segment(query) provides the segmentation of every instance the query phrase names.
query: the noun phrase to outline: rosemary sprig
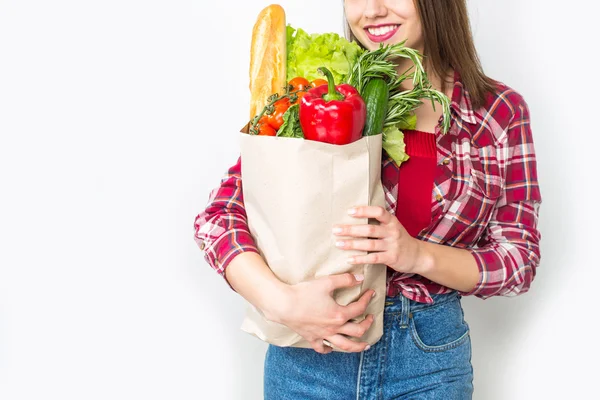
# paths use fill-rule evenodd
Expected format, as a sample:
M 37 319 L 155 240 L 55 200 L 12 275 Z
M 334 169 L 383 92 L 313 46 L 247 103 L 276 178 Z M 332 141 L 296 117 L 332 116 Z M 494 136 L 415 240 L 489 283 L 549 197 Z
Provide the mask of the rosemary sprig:
M 415 50 L 405 46 L 406 41 L 391 45 L 380 44 L 378 49 L 371 51 L 363 51 L 359 56 L 353 65 L 347 79 L 348 83 L 357 88 L 360 93 L 371 78 L 377 77 L 386 79 L 391 85 L 390 90 L 394 89 L 408 77 L 412 77 L 415 85 L 423 86 L 428 83 L 422 63 L 422 56 Z M 397 58 L 407 58 L 411 60 L 416 68 L 411 76 L 406 73 L 399 76 L 396 70 L 396 66 L 392 61 Z
M 355 87 L 362 94 L 366 84 L 373 78 L 382 78 L 388 83 L 390 94 L 388 104 L 388 111 L 384 123 L 384 127 L 395 125 L 405 117 L 407 113 L 411 113 L 422 104 L 422 98 L 431 100 L 435 110 L 435 102 L 440 103 L 443 109 L 442 131 L 446 133 L 449 129 L 450 123 L 450 101 L 444 94 L 434 89 L 428 79 L 422 63 L 422 56 L 418 51 L 405 46 L 406 41 L 391 45 L 380 44 L 378 49 L 371 51 L 363 51 L 352 66 L 346 82 Z M 399 58 L 404 58 L 412 60 L 413 66 L 400 75 L 397 71 L 397 66 L 393 61 Z M 412 79 L 413 89 L 409 91 L 403 90 L 400 85 L 408 79 Z
M 449 132 L 450 124 L 450 99 L 442 93 L 430 87 L 420 88 L 415 87 L 413 90 L 398 92 L 391 94 L 388 103 L 388 111 L 384 123 L 384 127 L 393 126 L 399 123 L 407 113 L 411 113 L 423 103 L 422 99 L 427 99 L 431 100 L 434 111 L 435 109 L 435 102 L 439 103 L 443 108 L 441 129 L 443 133 Z

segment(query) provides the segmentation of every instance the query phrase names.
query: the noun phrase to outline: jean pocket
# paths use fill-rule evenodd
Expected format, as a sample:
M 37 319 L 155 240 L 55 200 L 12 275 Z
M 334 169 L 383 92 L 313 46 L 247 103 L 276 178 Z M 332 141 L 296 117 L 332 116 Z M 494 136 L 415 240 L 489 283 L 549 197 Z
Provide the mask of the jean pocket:
M 415 345 L 425 352 L 439 352 L 449 350 L 457 347 L 466 342 L 469 338 L 470 329 L 464 318 L 463 310 L 459 298 L 442 304 L 424 308 L 411 313 L 410 322 L 411 335 Z

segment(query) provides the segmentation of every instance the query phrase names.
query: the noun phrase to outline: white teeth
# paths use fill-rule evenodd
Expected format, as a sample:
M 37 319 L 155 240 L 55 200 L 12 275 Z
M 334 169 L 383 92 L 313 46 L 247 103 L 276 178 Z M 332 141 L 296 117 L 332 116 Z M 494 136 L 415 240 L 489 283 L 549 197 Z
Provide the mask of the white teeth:
M 399 25 L 388 25 L 386 26 L 373 28 L 369 28 L 367 29 L 369 33 L 375 36 L 381 36 L 386 34 L 396 29 Z

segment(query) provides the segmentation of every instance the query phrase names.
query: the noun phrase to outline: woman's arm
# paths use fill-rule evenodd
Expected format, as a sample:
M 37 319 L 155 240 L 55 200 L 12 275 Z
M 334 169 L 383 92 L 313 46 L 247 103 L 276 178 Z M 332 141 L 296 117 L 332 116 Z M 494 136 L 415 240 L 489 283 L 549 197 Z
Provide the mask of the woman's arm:
M 278 315 L 285 311 L 286 297 L 289 293 L 290 286 L 280 281 L 273 273 L 260 255 L 253 252 L 245 252 L 237 255 L 229 264 L 225 271 L 226 279 L 229 283 L 231 287 L 245 299 L 264 313 L 266 319 L 273 321 L 278 319 Z
M 207 206 L 194 220 L 194 237 L 197 244 L 202 251 L 208 264 L 225 279 L 231 289 L 236 291 L 228 281 L 225 271 L 234 258 L 240 254 L 249 252 L 258 253 L 257 247 L 248 227 L 246 214 L 243 202 L 243 197 L 241 177 L 241 158 L 238 158 L 237 163 L 229 169 L 218 187 L 211 192 Z
M 464 295 L 473 295 L 483 298 L 500 295 L 509 296 L 526 292 L 529 288 L 540 260 L 540 233 L 537 228 L 539 209 L 541 198 L 537 176 L 536 160 L 527 104 L 518 94 L 512 91 L 513 116 L 507 130 L 506 141 L 502 150 L 506 150 L 506 157 L 502 161 L 505 179 L 504 192 L 498 199 L 490 221 L 475 248 L 467 249 L 421 241 L 410 236 L 395 216 L 380 207 L 357 207 L 351 214 L 358 218 L 376 218 L 381 225 L 340 226 L 334 233 L 343 236 L 353 236 L 355 240 L 339 241 L 340 248 L 374 252 L 364 256 L 352 258 L 351 263 L 383 263 L 400 272 L 419 274 L 437 283 L 460 291 Z M 370 240 L 365 238 L 375 238 L 379 240 Z
M 458 290 L 464 295 L 475 295 L 482 298 L 499 295 L 508 296 L 526 292 L 530 286 L 540 259 L 539 246 L 540 234 L 537 229 L 538 209 L 539 201 L 528 200 L 503 206 L 496 209 L 483 237 L 479 241 L 479 247 L 474 249 L 463 249 L 422 241 L 411 237 L 395 216 L 382 208 L 369 206 L 357 207 L 352 214 L 358 218 L 373 218 L 379 221 L 381 225 L 352 225 L 340 226 L 333 233 L 342 236 L 352 236 L 354 240 L 338 240 L 339 248 L 367 251 L 372 252 L 363 256 L 350 257 L 349 264 L 383 263 L 400 272 L 419 274 L 439 284 Z
M 241 175 L 241 158 L 238 158 L 236 164 L 230 168 L 222 179 L 220 186 L 211 192 L 208 203 L 204 211 L 197 216 L 194 223 L 195 239 L 199 247 L 204 253 L 207 263 L 224 278 L 230 288 L 238 293 L 250 303 L 265 313 L 265 316 L 274 317 L 276 310 L 270 311 L 273 306 L 285 304 L 283 297 L 288 286 L 280 281 L 273 273 L 263 259 L 258 253 L 258 249 L 248 227 L 247 216 L 244 208 Z
M 541 235 L 537 228 L 541 201 L 541 195 L 538 182 L 536 157 L 530 123 L 529 106 L 518 93 L 512 91 L 507 97 L 511 103 L 514 113 L 508 127 L 504 146 L 507 156 L 504 160 L 504 191 L 498 200 L 490 221 L 483 235 L 479 240 L 476 248 L 470 250 L 477 264 L 479 275 L 478 284 L 472 289 L 463 295 L 474 295 L 481 298 L 487 298 L 493 296 L 514 296 L 528 291 L 535 276 L 540 260 L 540 245 Z
M 478 266 L 470 251 L 422 241 L 412 237 L 401 224 L 396 216 L 381 207 L 371 206 L 361 206 L 349 210 L 349 214 L 357 218 L 369 218 L 379 220 L 379 225 L 342 225 L 334 227 L 333 233 L 337 235 L 353 237 L 353 239 L 337 240 L 336 245 L 343 249 L 350 249 L 371 252 L 367 255 L 350 257 L 348 261 L 351 264 L 384 264 L 399 272 L 418 274 L 426 277 L 435 282 L 460 291 L 469 291 L 473 289 L 479 280 Z
M 479 268 L 477 263 L 470 251 L 422 241 L 418 241 L 419 250 L 414 272 L 424 277 L 441 285 L 463 292 L 469 292 L 473 290 L 480 280 Z
M 488 226 L 476 249 L 460 249 L 428 242 L 418 241 L 419 253 L 414 272 L 442 285 L 458 290 L 464 295 L 474 295 L 481 298 L 487 298 L 493 296 L 514 296 L 528 291 L 540 260 L 540 234 L 537 227 L 539 201 L 524 201 L 506 205 L 495 210 L 492 220 Z

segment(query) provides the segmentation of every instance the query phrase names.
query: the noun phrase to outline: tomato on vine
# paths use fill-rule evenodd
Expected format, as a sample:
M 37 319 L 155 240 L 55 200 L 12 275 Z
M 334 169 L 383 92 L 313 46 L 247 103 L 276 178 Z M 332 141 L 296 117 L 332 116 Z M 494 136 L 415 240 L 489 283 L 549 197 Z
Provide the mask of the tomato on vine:
M 289 81 L 289 85 L 291 86 L 291 91 L 296 91 L 305 89 L 310 87 L 310 82 L 306 79 L 302 77 L 296 77 Z
M 280 128 L 284 121 L 283 119 L 283 115 L 291 105 L 289 98 L 283 98 L 273 103 L 274 111 L 270 114 L 266 114 L 266 118 L 267 122 L 270 126 L 276 130 Z

